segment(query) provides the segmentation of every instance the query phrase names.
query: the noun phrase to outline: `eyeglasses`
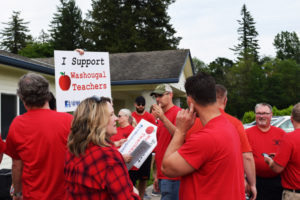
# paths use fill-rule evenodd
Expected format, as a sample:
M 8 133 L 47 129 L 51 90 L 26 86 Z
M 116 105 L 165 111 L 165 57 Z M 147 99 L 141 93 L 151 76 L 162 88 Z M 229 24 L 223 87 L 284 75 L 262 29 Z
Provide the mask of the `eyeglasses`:
M 120 118 L 125 115 L 118 115 L 118 118 Z
M 145 104 L 143 103 L 138 103 L 135 105 L 140 106 L 145 106 Z
M 268 113 L 264 112 L 265 113 L 254 113 L 257 115 L 268 115 L 272 113 Z
M 159 97 L 160 98 L 164 96 L 164 95 L 168 95 L 169 93 L 170 92 L 166 92 L 162 94 L 153 94 L 152 97 L 154 98 L 158 98 Z

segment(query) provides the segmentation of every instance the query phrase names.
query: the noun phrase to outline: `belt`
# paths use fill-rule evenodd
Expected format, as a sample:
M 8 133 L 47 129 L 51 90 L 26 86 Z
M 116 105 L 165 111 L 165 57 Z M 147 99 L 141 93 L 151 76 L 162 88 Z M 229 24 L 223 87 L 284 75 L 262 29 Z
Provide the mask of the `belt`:
M 296 193 L 300 193 L 300 190 L 290 189 L 284 188 L 284 190 L 286 190 Z

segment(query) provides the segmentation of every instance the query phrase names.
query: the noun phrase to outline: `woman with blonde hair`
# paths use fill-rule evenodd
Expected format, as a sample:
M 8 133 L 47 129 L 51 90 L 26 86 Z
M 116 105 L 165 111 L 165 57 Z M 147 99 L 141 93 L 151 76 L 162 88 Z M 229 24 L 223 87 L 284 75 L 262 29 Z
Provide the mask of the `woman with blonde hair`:
M 122 156 L 114 146 L 110 139 L 111 136 L 117 133 L 116 126 L 117 117 L 115 116 L 113 107 L 109 98 L 101 97 L 100 99 L 96 97 L 92 97 L 86 99 L 79 104 L 74 114 L 74 119 L 72 123 L 71 132 L 69 136 L 67 145 L 68 149 L 64 171 L 66 179 L 67 191 L 67 195 L 66 199 L 83 199 L 104 200 L 108 199 L 117 200 L 130 200 L 139 199 L 139 196 L 135 192 L 131 182 Z

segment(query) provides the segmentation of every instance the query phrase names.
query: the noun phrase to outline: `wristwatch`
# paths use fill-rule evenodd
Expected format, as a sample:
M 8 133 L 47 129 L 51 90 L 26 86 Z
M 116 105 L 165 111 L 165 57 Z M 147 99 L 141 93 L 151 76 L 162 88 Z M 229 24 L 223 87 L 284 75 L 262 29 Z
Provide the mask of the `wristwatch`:
M 13 195 L 15 197 L 21 197 L 22 196 L 22 192 L 14 192 Z

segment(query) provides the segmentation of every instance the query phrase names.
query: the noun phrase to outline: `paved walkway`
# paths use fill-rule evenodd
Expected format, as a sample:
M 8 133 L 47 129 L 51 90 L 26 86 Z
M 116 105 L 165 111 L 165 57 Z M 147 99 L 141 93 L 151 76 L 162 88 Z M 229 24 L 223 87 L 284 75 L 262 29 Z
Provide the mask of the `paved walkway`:
M 146 190 L 147 195 L 152 199 L 148 199 L 144 198 L 144 200 L 160 200 L 160 196 L 156 197 L 151 195 L 153 187 L 153 185 L 149 186 L 148 186 Z

